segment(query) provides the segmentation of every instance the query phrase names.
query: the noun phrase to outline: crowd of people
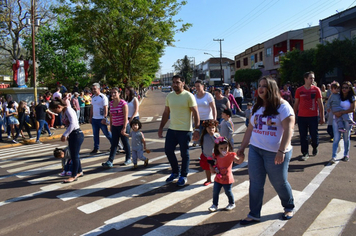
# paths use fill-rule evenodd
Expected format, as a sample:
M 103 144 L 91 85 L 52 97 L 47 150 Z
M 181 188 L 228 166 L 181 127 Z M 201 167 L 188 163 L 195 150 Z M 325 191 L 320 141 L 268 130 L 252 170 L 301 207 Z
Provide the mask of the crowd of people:
M 353 87 L 349 81 L 344 81 L 341 85 L 335 81 L 327 86 L 323 85 L 319 89 L 315 84 L 315 74 L 307 71 L 304 75 L 304 82 L 299 88 L 286 83 L 280 88 L 272 77 L 263 77 L 257 82 L 258 86 L 243 112 L 242 103 L 245 98 L 243 90 L 238 83 L 232 91 L 230 86 L 208 90 L 202 81 L 196 80 L 193 88 L 188 88 L 183 77 L 176 75 L 172 78 L 172 92 L 167 95 L 160 125 L 158 129 L 158 137 L 163 139 L 163 131 L 166 123 L 170 121 L 165 137 L 165 153 L 171 167 L 171 173 L 166 182 L 172 182 L 177 179 L 176 186 L 185 186 L 188 180 L 190 157 L 189 150 L 191 141 L 201 146 L 200 165 L 206 176 L 205 187 L 214 182 L 213 193 L 213 203 L 209 210 L 213 212 L 218 209 L 218 197 L 222 187 L 229 200 L 226 210 L 231 210 L 235 207 L 234 198 L 231 190 L 234 179 L 232 173 L 232 163 L 241 164 L 245 158 L 245 149 L 249 146 L 248 165 L 250 186 L 249 190 L 250 212 L 240 223 L 244 225 L 260 222 L 264 186 L 267 174 L 284 207 L 282 218 L 286 220 L 293 218 L 294 200 L 288 178 L 288 168 L 293 150 L 291 143 L 295 123 L 298 124 L 301 153 L 300 161 L 306 161 L 309 157 L 309 142 L 312 147 L 312 155 L 318 155 L 319 135 L 318 126 L 328 121 L 327 131 L 333 144 L 331 164 L 335 164 L 338 145 L 343 134 L 344 150 L 342 161 L 349 161 L 351 129 L 356 125 L 354 121 L 356 80 Z M 40 136 L 44 127 L 50 137 L 55 128 L 66 127 L 60 141 L 68 141 L 68 148 L 54 151 L 54 156 L 63 159 L 63 170 L 59 176 L 70 176 L 63 183 L 73 182 L 83 175 L 79 155 L 84 136 L 80 128 L 80 124 L 91 123 L 94 143 L 91 154 L 99 153 L 99 133 L 101 129 L 111 145 L 108 160 L 101 165 L 105 168 L 113 168 L 117 148 L 125 150 L 125 165 L 133 164 L 133 168 L 138 168 L 138 160 L 142 160 L 144 167 L 148 165 L 149 159 L 143 155 L 150 152 L 146 147 L 144 135 L 140 130 L 142 126 L 139 113 L 139 102 L 140 96 L 133 87 L 119 88 L 111 88 L 96 83 L 80 92 L 77 83 L 70 94 L 64 85 L 59 84 L 54 93 L 48 92 L 40 97 L 39 105 L 28 107 L 25 101 L 20 101 L 18 105 L 10 96 L 1 99 L 1 122 L 10 139 L 12 134 L 13 142 L 18 142 L 19 134 L 24 138 L 23 127 L 28 134 L 29 138 L 33 138 L 30 131 L 30 127 L 38 127 L 36 142 L 40 143 Z M 239 148 L 234 153 L 234 124 L 231 118 L 236 113 L 245 114 L 247 129 Z M 177 144 L 180 149 L 181 163 L 180 167 L 175 151 Z M 213 182 L 211 174 L 216 174 Z M 131 146 L 128 140 L 131 136 Z

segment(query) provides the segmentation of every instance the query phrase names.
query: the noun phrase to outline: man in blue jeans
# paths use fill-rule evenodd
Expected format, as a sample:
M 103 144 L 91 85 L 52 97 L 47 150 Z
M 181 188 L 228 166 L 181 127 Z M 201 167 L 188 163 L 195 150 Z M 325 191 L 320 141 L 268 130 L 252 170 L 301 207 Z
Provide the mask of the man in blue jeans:
M 92 87 L 92 105 L 90 111 L 90 121 L 88 121 L 92 124 L 94 144 L 94 148 L 91 154 L 95 154 L 99 152 L 99 139 L 100 141 L 99 135 L 100 129 L 101 129 L 103 133 L 110 142 L 111 144 L 112 138 L 111 132 L 109 132 L 107 126 L 108 104 L 108 100 L 107 96 L 106 96 L 100 92 L 100 84 L 98 83 L 94 83 Z
M 55 133 L 50 131 L 48 124 L 46 121 L 46 115 L 47 113 L 54 114 L 54 113 L 50 111 L 46 105 L 45 101 L 44 101 L 43 97 L 40 97 L 40 103 L 35 107 L 36 117 L 37 120 L 39 124 L 39 127 L 37 131 L 36 143 L 41 144 L 42 144 L 40 140 L 40 136 L 43 128 L 45 128 L 48 133 L 49 137 L 53 135 Z M 56 113 L 55 115 L 57 115 Z
M 193 136 L 193 140 L 199 140 L 199 128 L 200 120 L 196 101 L 193 95 L 184 89 L 185 79 L 178 75 L 174 75 L 172 81 L 172 86 L 174 91 L 167 95 L 165 108 L 158 132 L 159 138 L 163 138 L 163 128 L 170 117 L 170 124 L 166 135 L 165 146 L 165 152 L 172 168 L 172 173 L 166 180 L 166 182 L 170 182 L 179 177 L 177 184 L 179 186 L 184 186 L 187 182 L 187 175 L 189 171 L 189 164 L 190 160 L 189 153 L 189 144 L 192 134 L 192 115 L 193 113 L 195 127 Z M 179 169 L 177 158 L 174 152 L 176 147 L 179 144 L 182 160 L 181 172 Z

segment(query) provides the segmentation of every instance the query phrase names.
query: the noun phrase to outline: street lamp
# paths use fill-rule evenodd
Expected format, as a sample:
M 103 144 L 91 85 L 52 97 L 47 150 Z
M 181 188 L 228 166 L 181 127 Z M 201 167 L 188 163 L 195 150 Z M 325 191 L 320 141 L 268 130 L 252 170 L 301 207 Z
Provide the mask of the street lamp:
M 203 53 L 211 56 L 212 56 L 213 59 L 215 57 L 211 54 L 206 52 Z

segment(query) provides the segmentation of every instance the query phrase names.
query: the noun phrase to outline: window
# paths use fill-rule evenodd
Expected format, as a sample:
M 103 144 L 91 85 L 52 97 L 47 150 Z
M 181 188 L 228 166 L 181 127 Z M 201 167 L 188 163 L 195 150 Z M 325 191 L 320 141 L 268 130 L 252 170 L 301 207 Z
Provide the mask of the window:
M 260 61 L 263 61 L 263 54 L 262 50 L 259 54 L 260 56 Z
M 266 57 L 268 57 L 272 55 L 272 49 L 271 48 L 267 48 L 266 51 Z
M 237 62 L 236 60 L 236 68 L 241 68 L 241 63 L 239 59 Z
M 248 58 L 246 56 L 243 60 L 243 64 L 244 66 L 248 66 Z
M 255 54 L 254 59 L 255 59 L 255 63 L 259 61 L 258 60 L 257 54 Z

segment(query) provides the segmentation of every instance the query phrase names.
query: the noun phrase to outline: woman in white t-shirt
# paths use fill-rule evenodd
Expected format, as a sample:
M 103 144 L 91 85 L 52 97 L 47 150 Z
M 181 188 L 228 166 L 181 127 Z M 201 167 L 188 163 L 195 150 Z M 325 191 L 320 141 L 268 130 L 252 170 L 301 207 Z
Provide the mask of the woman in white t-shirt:
M 213 96 L 209 93 L 207 93 L 204 89 L 204 85 L 201 80 L 197 80 L 195 83 L 196 92 L 195 97 L 197 104 L 200 120 L 200 126 L 199 124 L 200 131 L 199 135 L 200 137 L 203 129 L 202 123 L 205 121 L 210 120 L 212 120 L 210 119 L 216 120 L 216 111 L 215 102 Z M 199 143 L 199 139 L 198 141 L 194 141 L 193 146 L 195 146 L 197 142 L 198 143 Z
M 293 109 L 288 102 L 281 98 L 276 81 L 270 77 L 264 77 L 259 80 L 258 94 L 257 101 L 253 108 L 248 128 L 245 134 L 240 148 L 237 152 L 237 156 L 244 156 L 244 150 L 250 143 L 248 158 L 248 166 L 250 182 L 249 196 L 250 211 L 246 219 L 240 221 L 241 226 L 259 222 L 261 218 L 261 210 L 263 202 L 264 186 L 267 175 L 278 195 L 284 208 L 283 219 L 288 220 L 293 217 L 294 201 L 291 187 L 287 179 L 289 162 L 292 155 L 292 149 L 291 142 L 295 121 L 295 115 Z
M 134 88 L 130 86 L 129 86 L 125 88 L 125 93 L 126 97 L 125 99 L 127 103 L 128 107 L 128 119 L 129 119 L 128 123 L 130 124 L 133 119 L 135 118 L 139 120 L 139 102 L 135 94 Z

